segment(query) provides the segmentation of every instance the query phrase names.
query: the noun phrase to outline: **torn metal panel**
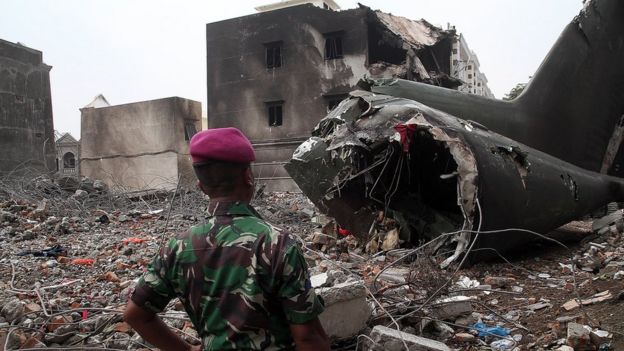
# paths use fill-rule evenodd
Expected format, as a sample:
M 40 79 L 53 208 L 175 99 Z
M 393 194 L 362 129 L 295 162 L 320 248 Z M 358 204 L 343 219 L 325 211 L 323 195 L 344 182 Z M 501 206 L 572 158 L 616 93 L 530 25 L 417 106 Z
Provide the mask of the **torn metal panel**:
M 609 169 L 613 167 L 616 156 L 624 140 L 624 115 L 622 115 L 619 121 L 615 127 L 612 135 L 607 146 L 604 156 L 600 173 L 607 173 Z

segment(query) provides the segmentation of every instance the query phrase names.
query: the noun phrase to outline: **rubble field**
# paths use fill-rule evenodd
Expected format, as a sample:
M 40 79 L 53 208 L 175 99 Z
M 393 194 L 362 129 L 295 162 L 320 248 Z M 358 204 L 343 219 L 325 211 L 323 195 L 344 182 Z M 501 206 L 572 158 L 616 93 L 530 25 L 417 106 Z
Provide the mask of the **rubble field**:
M 443 255 L 432 255 L 428 244 L 418 247 L 401 246 L 395 221 L 380 218 L 375 234 L 365 241 L 359 240 L 317 211 L 308 199 L 297 193 L 269 193 L 257 196 L 253 204 L 264 219 L 298 236 L 310 267 L 312 285 L 325 300 L 326 308 L 320 319 L 333 340 L 334 350 L 624 350 L 624 293 L 624 250 L 622 246 L 622 213 L 618 212 L 597 221 L 574 221 L 543 240 L 494 261 L 439 268 Z M 149 350 L 153 349 L 122 320 L 121 313 L 136 281 L 165 238 L 203 221 L 206 199 L 198 192 L 185 190 L 112 194 L 102 183 L 87 181 L 62 186 L 50 180 L 38 179 L 25 183 L 0 183 L 0 350 L 51 348 L 59 350 Z M 191 343 L 199 343 L 196 335 L 180 304 L 174 300 L 161 315 L 167 324 Z

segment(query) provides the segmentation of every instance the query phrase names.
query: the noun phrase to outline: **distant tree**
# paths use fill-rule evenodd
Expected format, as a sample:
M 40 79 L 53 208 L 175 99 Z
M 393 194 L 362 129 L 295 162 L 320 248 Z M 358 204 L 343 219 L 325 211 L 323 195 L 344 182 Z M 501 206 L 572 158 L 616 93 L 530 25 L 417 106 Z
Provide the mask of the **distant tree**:
M 512 88 L 510 92 L 503 97 L 503 100 L 508 101 L 513 100 L 522 93 L 522 92 L 525 88 L 527 84 L 528 83 L 519 83 L 513 88 Z

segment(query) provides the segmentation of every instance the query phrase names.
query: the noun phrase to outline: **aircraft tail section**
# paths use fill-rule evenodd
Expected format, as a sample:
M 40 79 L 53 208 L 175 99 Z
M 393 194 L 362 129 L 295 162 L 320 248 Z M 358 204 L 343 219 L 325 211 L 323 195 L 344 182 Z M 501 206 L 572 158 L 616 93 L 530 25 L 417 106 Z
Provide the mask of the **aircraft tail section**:
M 624 0 L 593 0 L 586 2 L 584 9 L 565 29 L 521 95 L 512 102 L 523 116 L 525 130 L 531 134 L 530 138 L 538 142 L 531 146 L 586 169 L 620 176 L 624 176 L 624 151 L 619 151 L 624 137 Z
M 405 80 L 380 80 L 367 82 L 372 92 L 411 99 L 465 120 L 477 122 L 491 130 L 531 147 L 588 170 L 624 177 L 624 149 L 621 145 L 624 138 L 624 0 L 588 0 L 579 15 L 566 27 L 521 95 L 512 101 L 497 100 Z

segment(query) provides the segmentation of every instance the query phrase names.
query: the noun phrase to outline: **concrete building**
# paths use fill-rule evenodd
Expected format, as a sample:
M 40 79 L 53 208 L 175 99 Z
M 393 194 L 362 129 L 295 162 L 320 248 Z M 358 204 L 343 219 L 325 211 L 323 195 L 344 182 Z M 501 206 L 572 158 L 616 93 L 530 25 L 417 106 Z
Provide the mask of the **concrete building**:
M 456 32 L 436 27 L 423 20 L 415 21 L 362 7 L 338 12 L 310 4 L 280 8 L 248 16 L 207 24 L 207 56 L 208 114 L 210 128 L 233 126 L 242 130 L 252 141 L 257 153 L 257 160 L 254 171 L 260 183 L 265 183 L 269 190 L 298 190 L 283 167 L 296 147 L 306 139 L 315 125 L 353 89 L 362 77 L 404 78 L 456 89 L 462 83 L 451 76 L 451 52 Z
M 451 75 L 465 83 L 458 87 L 458 90 L 468 93 L 493 98 L 494 97 L 487 84 L 487 79 L 484 73 L 480 71 L 480 64 L 477 55 L 470 49 L 464 36 L 459 34 L 453 44 L 451 58 Z
M 340 6 L 336 2 L 332 0 L 284 0 L 273 3 L 256 7 L 255 8 L 256 11 L 261 12 L 271 11 L 284 8 L 306 4 L 311 4 L 317 7 L 329 10 L 333 10 L 335 11 L 340 10 Z
M 0 39 L 0 151 L 0 175 L 16 172 L 22 174 L 53 173 L 55 169 L 54 132 L 49 71 L 52 67 L 42 62 L 42 52 L 27 47 L 19 43 L 13 43 Z
M 186 186 L 194 186 L 194 176 L 188 149 L 189 140 L 201 127 L 201 103 L 178 97 L 160 99 L 114 106 L 94 107 L 90 104 L 81 109 L 81 153 L 80 162 L 82 175 L 104 181 L 114 191 L 131 191 L 157 189 L 175 189 L 178 179 Z
M 65 133 L 58 136 L 55 143 L 56 145 L 56 171 L 59 176 L 80 177 L 80 142 L 73 137 L 70 133 Z

